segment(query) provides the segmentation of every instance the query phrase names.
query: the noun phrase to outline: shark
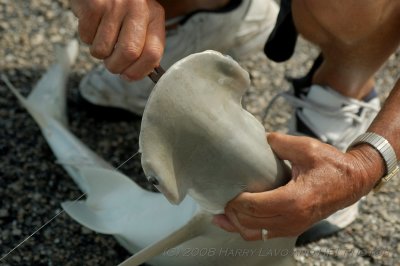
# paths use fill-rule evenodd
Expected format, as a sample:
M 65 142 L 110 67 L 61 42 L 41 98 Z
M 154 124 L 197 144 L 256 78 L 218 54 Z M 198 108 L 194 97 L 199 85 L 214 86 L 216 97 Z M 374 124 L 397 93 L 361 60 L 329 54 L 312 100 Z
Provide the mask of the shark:
M 59 163 L 71 177 L 86 197 L 82 200 L 62 202 L 62 207 L 70 217 L 84 226 L 99 233 L 113 235 L 117 241 L 133 255 L 119 265 L 139 265 L 145 262 L 151 265 L 219 265 L 226 263 L 230 265 L 294 265 L 294 259 L 291 252 L 296 238 L 281 238 L 264 241 L 245 241 L 237 234 L 226 232 L 210 223 L 214 214 L 222 213 L 227 202 L 244 191 L 257 192 L 273 189 L 286 183 L 290 177 L 290 169 L 285 163 L 276 158 L 266 141 L 263 126 L 241 106 L 241 98 L 250 84 L 249 74 L 232 59 L 214 51 L 207 51 L 189 56 L 181 60 L 168 69 L 155 86 L 144 111 L 139 140 L 139 149 L 144 173 L 161 193 L 150 192 L 142 188 L 91 150 L 69 130 L 66 112 L 66 83 L 70 69 L 78 54 L 78 44 L 74 39 L 64 48 L 57 49 L 57 62 L 46 72 L 26 99 L 3 77 L 9 88 L 37 123 Z

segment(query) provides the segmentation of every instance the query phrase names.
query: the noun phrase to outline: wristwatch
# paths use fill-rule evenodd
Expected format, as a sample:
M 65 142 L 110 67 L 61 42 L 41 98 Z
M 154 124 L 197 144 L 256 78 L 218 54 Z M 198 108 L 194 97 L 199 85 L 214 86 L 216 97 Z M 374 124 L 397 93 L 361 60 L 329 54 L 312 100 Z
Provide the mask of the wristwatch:
M 390 143 L 383 137 L 375 133 L 371 132 L 366 132 L 357 137 L 350 145 L 347 150 L 348 150 L 358 145 L 363 144 L 368 144 L 377 150 L 381 156 L 385 163 L 385 173 L 383 177 L 378 181 L 373 190 L 375 192 L 379 191 L 382 186 L 399 173 L 400 167 L 399 169 L 397 158 L 394 150 Z

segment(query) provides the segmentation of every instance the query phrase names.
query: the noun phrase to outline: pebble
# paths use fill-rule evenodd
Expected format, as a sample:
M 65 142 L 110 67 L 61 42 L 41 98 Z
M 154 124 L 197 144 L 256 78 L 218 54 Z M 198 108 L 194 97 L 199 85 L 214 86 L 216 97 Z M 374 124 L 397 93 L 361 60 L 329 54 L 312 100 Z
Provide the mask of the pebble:
M 9 216 L 9 213 L 7 209 L 0 209 L 0 218 L 5 218 Z
M 54 162 L 54 156 L 32 119 L 0 81 L 0 152 L 5 152 L 0 161 L 0 193 L 1 197 L 0 216 L 0 254 L 4 254 L 19 243 L 22 237 L 29 235 L 60 211 L 61 202 L 79 197 L 81 193 L 66 172 Z M 77 20 L 68 9 L 68 0 L 34 0 L 28 1 L 0 0 L 0 52 L 0 66 L 3 71 L 23 95 L 27 95 L 44 71 L 54 60 L 54 45 L 76 36 Z M 305 253 L 296 257 L 297 265 L 394 265 L 398 264 L 400 249 L 400 198 L 400 179 L 392 179 L 384 193 L 369 195 L 360 207 L 360 218 L 346 229 L 331 237 L 294 249 Z M 63 212 L 10 256 L 9 265 L 116 265 L 131 255 L 112 237 L 96 233 L 79 225 Z M 89 56 L 88 47 L 82 44 L 78 58 L 68 85 L 68 110 L 71 130 L 86 144 L 106 160 L 116 164 L 129 157 L 133 148 L 137 149 L 138 130 L 140 126 L 140 119 L 130 117 L 116 121 L 103 119 L 80 104 L 77 89 L 82 76 L 95 65 L 96 61 Z M 253 83 L 243 100 L 243 105 L 257 117 L 261 117 L 272 96 L 290 87 L 284 76 L 300 76 L 307 72 L 319 51 L 300 38 L 294 57 L 286 63 L 278 64 L 267 60 L 262 53 L 253 53 L 239 63 L 251 73 Z M 377 74 L 377 89 L 383 101 L 399 75 L 400 63 L 399 50 Z M 312 250 L 371 250 L 385 246 L 391 250 L 387 256 L 367 258 L 360 256 L 313 256 L 303 255 Z M 287 122 L 290 117 L 290 107 L 279 99 L 265 123 L 266 130 L 287 130 Z M 139 157 L 120 168 L 143 187 L 152 188 L 144 179 Z
M 22 232 L 20 229 L 15 229 L 13 230 L 12 231 L 12 235 L 16 236 L 20 236 Z

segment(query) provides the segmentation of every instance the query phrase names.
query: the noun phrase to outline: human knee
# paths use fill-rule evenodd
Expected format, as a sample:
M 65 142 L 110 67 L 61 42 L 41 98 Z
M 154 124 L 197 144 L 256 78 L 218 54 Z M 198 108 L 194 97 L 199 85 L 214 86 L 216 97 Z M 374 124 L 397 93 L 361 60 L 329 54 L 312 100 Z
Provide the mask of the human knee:
M 386 1 L 374 1 L 368 0 L 364 1 L 332 0 L 323 1 L 315 0 L 299 0 L 292 2 L 293 17 L 297 30 L 309 40 L 318 44 L 325 42 L 338 41 L 345 44 L 352 44 L 365 39 L 378 30 L 384 22 L 389 21 L 393 10 L 397 9 L 399 4 Z

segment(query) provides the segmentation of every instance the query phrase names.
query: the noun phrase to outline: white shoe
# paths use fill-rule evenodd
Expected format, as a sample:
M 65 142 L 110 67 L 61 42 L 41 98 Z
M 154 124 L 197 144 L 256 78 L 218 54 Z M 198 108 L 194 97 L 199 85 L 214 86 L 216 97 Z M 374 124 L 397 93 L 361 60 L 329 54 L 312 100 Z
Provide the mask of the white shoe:
M 332 145 L 344 152 L 354 139 L 366 131 L 380 109 L 380 102 L 374 90 L 364 101 L 362 101 L 346 97 L 329 88 L 316 85 L 310 86 L 312 87 L 299 89 L 290 92 L 286 92 L 279 94 L 271 102 L 270 106 L 278 96 L 283 96 L 292 104 L 295 109 L 289 127 L 289 134 L 296 135 L 305 135 L 314 137 L 324 142 Z M 358 214 L 359 201 L 348 207 L 338 211 L 327 218 L 317 223 L 298 238 L 296 245 L 302 245 L 336 233 L 347 226 L 355 220 Z
M 265 43 L 275 24 L 278 12 L 278 5 L 273 0 L 235 0 L 238 4 L 237 8 L 224 12 L 197 12 L 192 15 L 176 28 L 167 32 L 166 47 L 161 63 L 162 67 L 167 68 L 180 59 L 190 54 L 210 49 L 226 53 L 236 58 L 240 57 L 252 51 L 262 50 Z M 123 80 L 117 75 L 112 74 L 100 66 L 87 75 L 82 81 L 79 88 L 82 96 L 91 103 L 104 106 L 119 107 L 140 115 L 143 111 L 149 95 L 154 85 L 151 80 L 147 78 L 136 82 L 128 82 Z
M 304 135 L 316 138 L 324 142 L 332 145 L 344 152 L 354 139 L 366 131 L 380 109 L 380 102 L 374 90 L 368 98 L 370 99 L 362 101 L 343 96 L 330 88 L 317 85 L 313 85 L 310 87 L 294 91 L 280 93 L 271 101 L 269 109 L 274 101 L 280 96 L 284 97 L 295 109 L 289 124 L 289 134 L 294 135 Z

